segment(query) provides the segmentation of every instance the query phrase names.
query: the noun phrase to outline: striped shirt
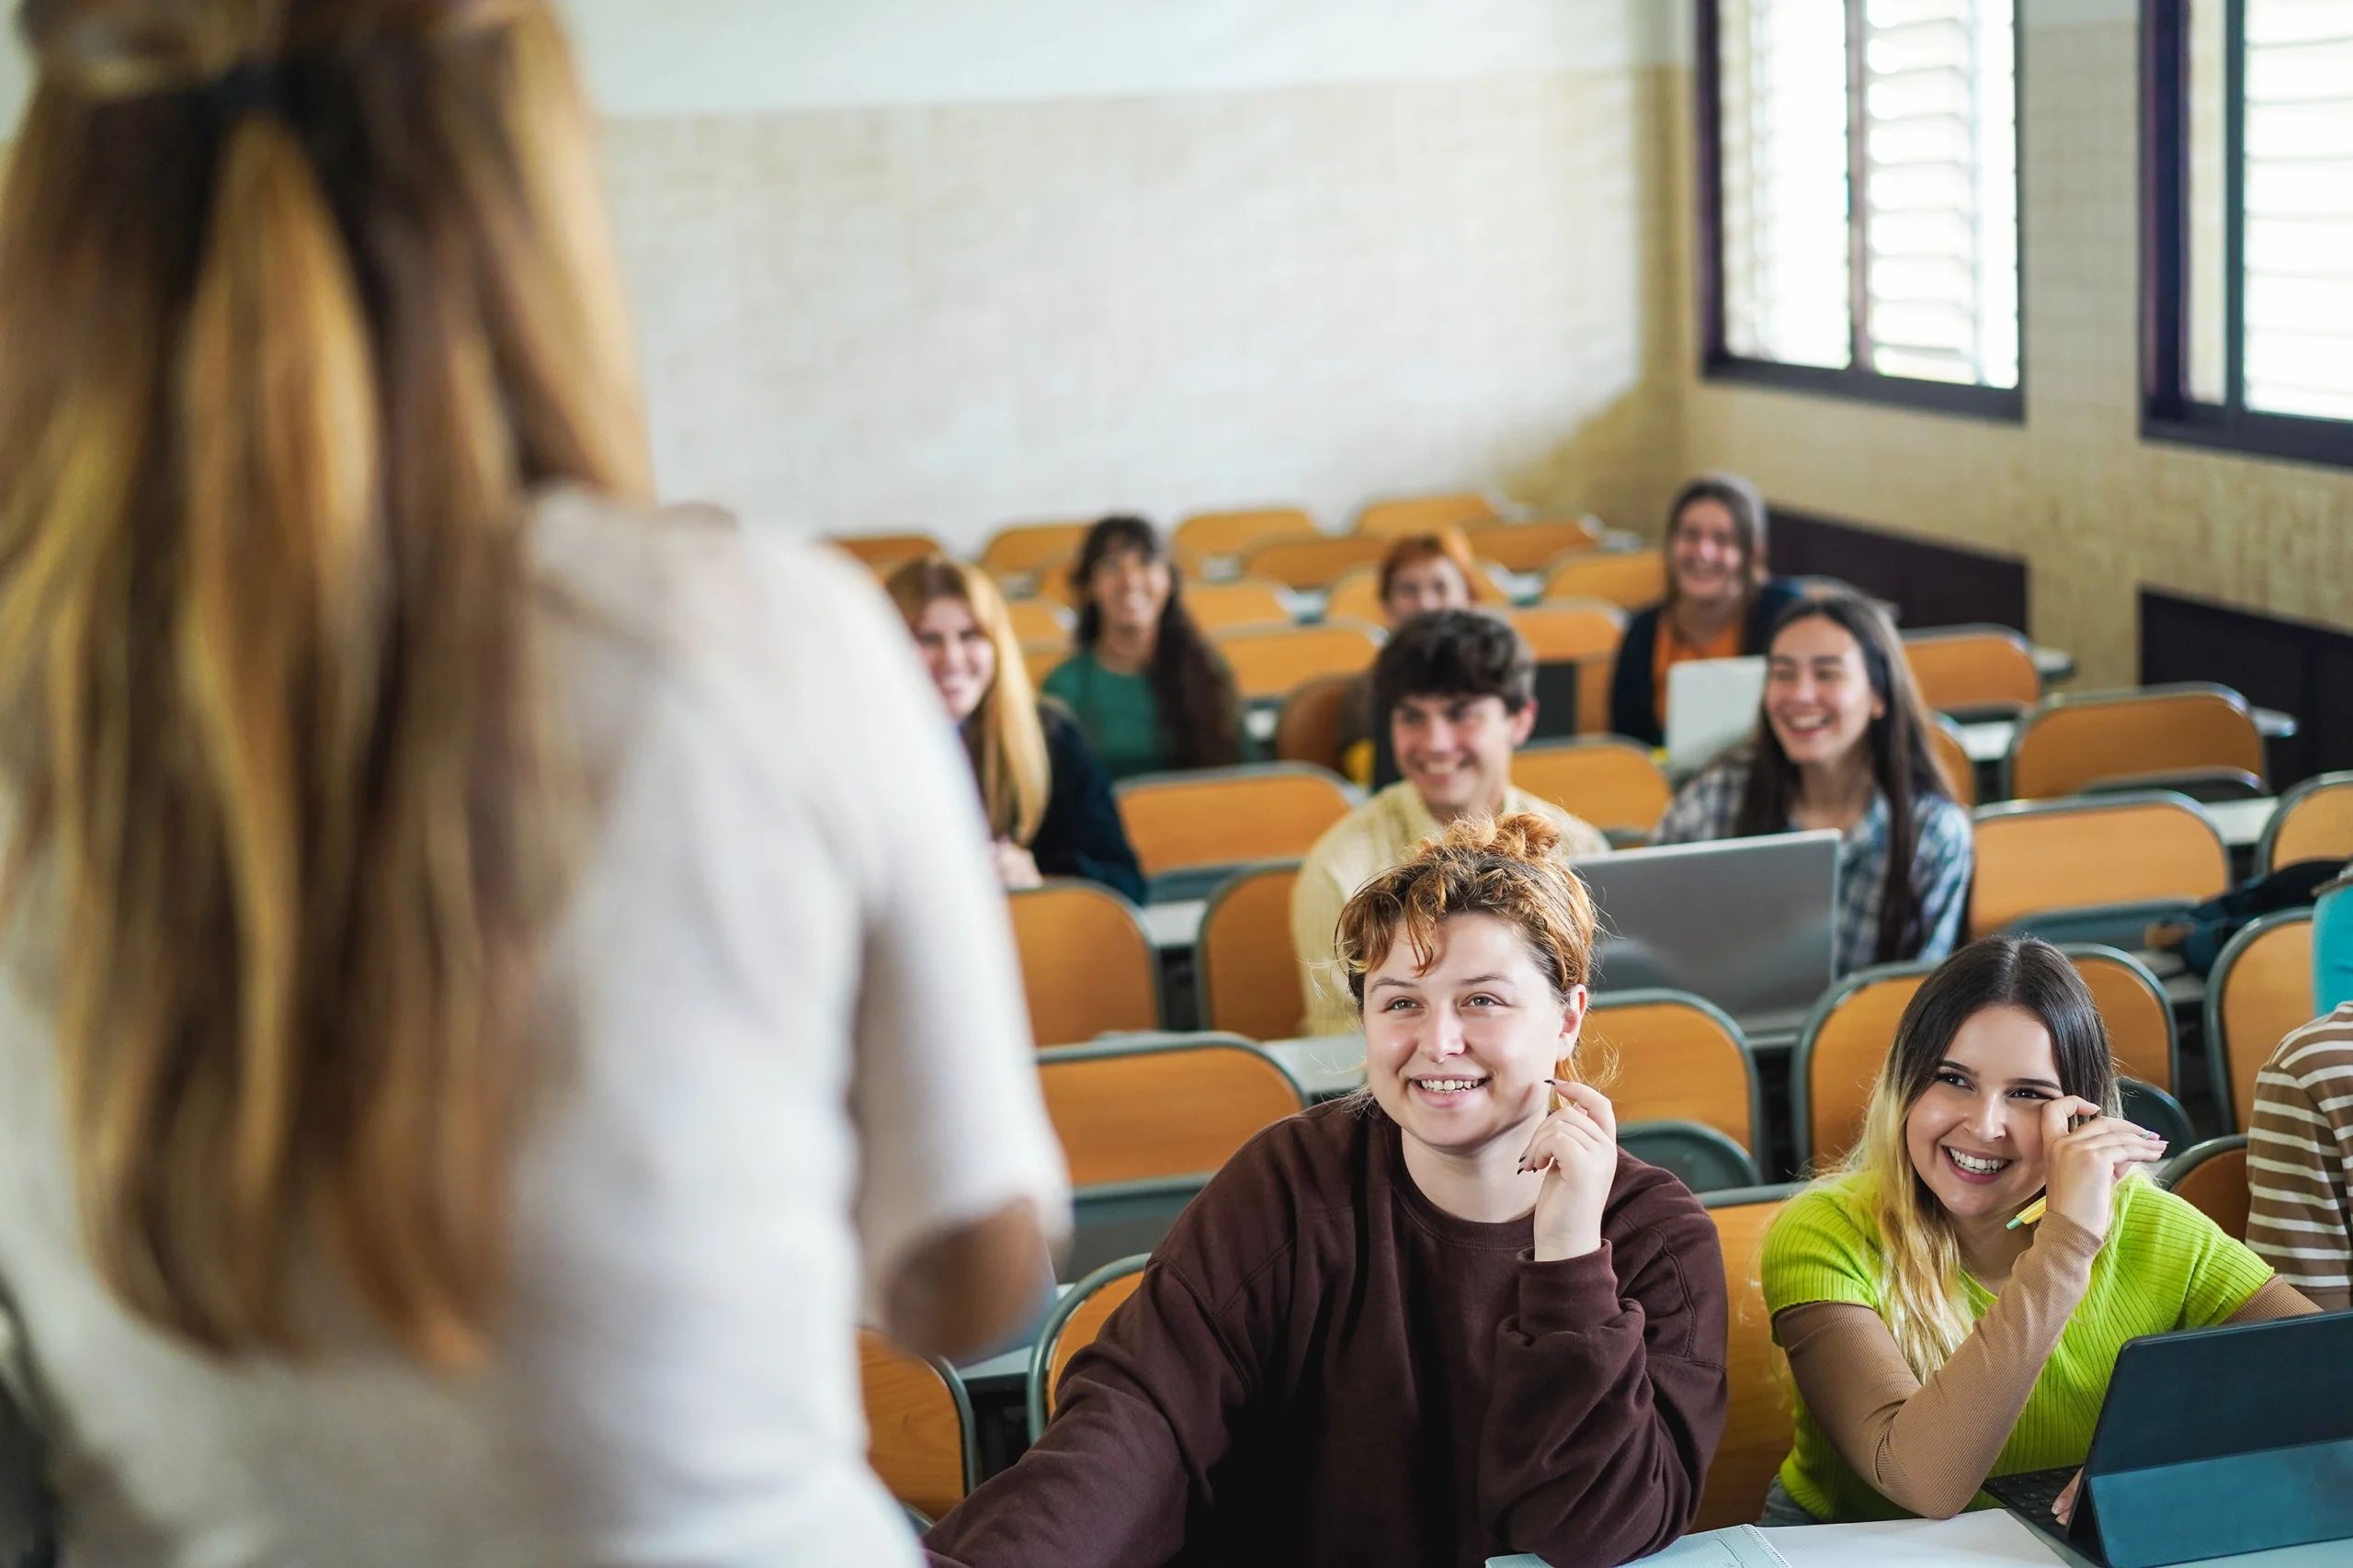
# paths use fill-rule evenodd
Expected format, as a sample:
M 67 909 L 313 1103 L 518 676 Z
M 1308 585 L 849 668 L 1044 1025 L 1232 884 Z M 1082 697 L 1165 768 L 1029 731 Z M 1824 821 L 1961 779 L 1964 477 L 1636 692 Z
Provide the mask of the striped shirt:
M 2353 1001 L 2287 1035 L 2258 1076 L 2247 1152 L 2251 1199 L 2247 1241 L 2283 1278 L 2325 1311 L 2353 1307 Z

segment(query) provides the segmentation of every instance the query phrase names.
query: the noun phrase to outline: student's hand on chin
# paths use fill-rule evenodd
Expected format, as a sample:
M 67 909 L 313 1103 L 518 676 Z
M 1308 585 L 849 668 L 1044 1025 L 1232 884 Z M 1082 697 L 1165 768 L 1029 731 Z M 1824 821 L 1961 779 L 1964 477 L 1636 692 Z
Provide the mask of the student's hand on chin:
M 1540 1173 L 1541 1184 L 1534 1213 L 1533 1256 L 1540 1262 L 1583 1256 L 1600 1247 L 1602 1216 L 1618 1165 L 1614 1112 L 1608 1098 L 1587 1085 L 1570 1083 L 1559 1085 L 1563 1106 L 1539 1124 L 1523 1156 L 1521 1168 Z
M 2077 1096 L 2064 1096 L 2046 1103 L 2042 1110 L 2046 1193 L 2049 1210 L 2063 1214 L 2103 1240 L 2110 1221 L 2112 1191 L 2117 1181 L 2135 1164 L 2153 1164 L 2162 1159 L 2166 1146 L 2162 1140 L 2123 1119 L 2105 1117 L 2097 1105 Z M 2071 1131 L 2068 1122 L 2078 1116 L 2092 1119 Z

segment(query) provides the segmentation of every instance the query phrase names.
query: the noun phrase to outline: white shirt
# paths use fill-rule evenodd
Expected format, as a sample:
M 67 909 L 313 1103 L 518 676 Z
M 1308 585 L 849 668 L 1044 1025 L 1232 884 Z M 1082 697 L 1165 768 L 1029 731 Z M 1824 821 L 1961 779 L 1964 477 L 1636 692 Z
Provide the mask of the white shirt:
M 0 994 L 0 1288 L 18 1310 L 74 1568 L 370 1568 L 915 1563 L 919 1558 L 898 1508 L 867 1468 L 853 1330 L 869 1310 L 859 1283 L 886 1281 L 915 1244 L 1024 1196 L 1066 1218 L 1067 1179 L 1040 1102 L 1009 929 L 964 760 L 952 748 L 903 629 L 863 572 L 810 549 L 697 519 L 634 517 L 570 496 L 542 506 L 536 528 L 543 579 L 588 610 L 596 630 L 542 618 L 574 730 L 607 793 L 567 914 L 551 946 L 544 1020 L 557 1047 L 514 1172 L 512 1286 L 493 1364 L 468 1378 L 428 1375 L 347 1308 L 331 1312 L 314 1360 L 215 1363 L 124 1314 L 82 1253 L 58 1113 L 55 1044 L 15 963 Z

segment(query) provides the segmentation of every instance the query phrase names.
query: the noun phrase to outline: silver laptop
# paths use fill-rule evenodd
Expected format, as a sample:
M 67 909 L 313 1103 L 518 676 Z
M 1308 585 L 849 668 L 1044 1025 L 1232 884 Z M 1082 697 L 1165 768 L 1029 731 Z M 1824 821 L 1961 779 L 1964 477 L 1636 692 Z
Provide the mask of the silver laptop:
M 1688 661 L 1672 665 L 1667 672 L 1667 714 L 1665 733 L 1668 772 L 1679 778 L 1699 772 L 1724 750 L 1748 738 L 1756 722 L 1765 683 L 1767 660 L 1760 655 L 1735 658 Z
M 1596 992 L 1664 987 L 1694 993 L 1723 1008 L 1755 1042 L 1779 1043 L 1793 1036 L 1832 980 L 1837 833 L 1821 830 L 1623 851 L 1574 863 L 1597 903 L 1602 926 Z

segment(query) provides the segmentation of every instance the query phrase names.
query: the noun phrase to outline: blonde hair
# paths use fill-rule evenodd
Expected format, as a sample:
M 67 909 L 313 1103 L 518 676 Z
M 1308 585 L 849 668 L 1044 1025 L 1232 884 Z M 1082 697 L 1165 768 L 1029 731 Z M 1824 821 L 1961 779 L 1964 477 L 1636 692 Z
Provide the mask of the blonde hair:
M 529 645 L 528 493 L 557 480 L 631 496 L 648 489 L 648 461 L 584 107 L 558 26 L 536 0 L 34 0 L 22 17 L 40 74 L 0 196 L 0 711 L 9 715 L 0 765 L 18 807 L 9 902 L 38 881 L 58 899 L 57 1028 L 68 1136 L 86 1243 L 109 1288 L 154 1324 L 219 1352 L 300 1346 L 290 1276 L 298 1255 L 322 1243 L 367 1310 L 414 1355 L 449 1363 L 479 1355 L 505 1278 L 508 1167 L 530 1068 L 524 1037 L 536 950 L 566 881 L 550 803 L 560 765 Z
M 1005 602 L 990 578 L 980 568 L 934 554 L 904 563 L 892 573 L 884 586 L 912 631 L 926 605 L 943 598 L 962 601 L 993 647 L 995 669 L 990 687 L 963 728 L 992 834 L 1026 846 L 1034 840 L 1051 792 L 1051 767 L 1034 691 Z
M 1933 1083 L 1954 1037 L 1970 1018 L 1988 1007 L 2012 1006 L 2032 1015 L 2050 1036 L 2062 1092 L 2101 1105 L 2109 1117 L 2120 1113 L 2116 1064 L 2097 1004 L 2075 966 L 2059 949 L 2033 937 L 1991 937 L 1970 945 L 1945 960 L 1921 984 L 1905 1009 L 1871 1094 L 1860 1139 L 1837 1174 L 1868 1176 L 1872 1188 L 1872 1214 L 1883 1256 L 1881 1315 L 1915 1373 L 1924 1381 L 1959 1348 L 1974 1325 L 1967 1308 L 1961 1243 L 1949 1214 L 1920 1176 L 1911 1158 L 1906 1133 L 1910 1112 Z

